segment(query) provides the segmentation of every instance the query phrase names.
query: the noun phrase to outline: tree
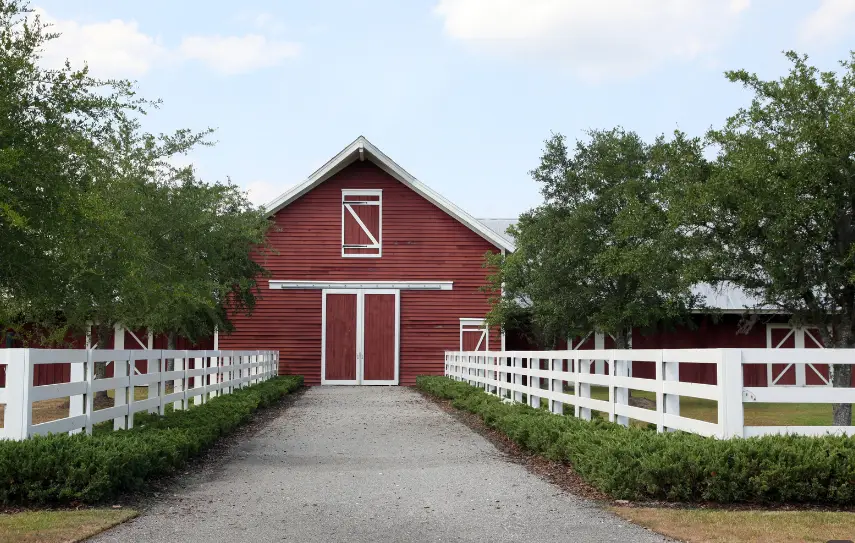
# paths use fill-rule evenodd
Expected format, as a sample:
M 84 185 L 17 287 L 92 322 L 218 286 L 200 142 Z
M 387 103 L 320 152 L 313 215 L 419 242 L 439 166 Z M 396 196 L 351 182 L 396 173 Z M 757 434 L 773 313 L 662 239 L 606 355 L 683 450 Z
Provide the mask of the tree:
M 231 183 L 208 183 L 197 179 L 192 168 L 174 168 L 168 159 L 205 144 L 211 131 L 194 132 L 185 129 L 157 137 L 141 130 L 140 118 L 159 103 L 138 98 L 131 82 L 93 79 L 86 70 L 46 70 L 39 65 L 39 51 L 54 37 L 21 0 L 0 0 L 0 252 L 0 322 L 45 334 L 42 341 L 62 341 L 70 330 L 80 332 L 94 321 L 100 338 L 106 337 L 116 323 L 195 339 L 231 329 L 230 314 L 252 311 L 259 290 L 256 280 L 264 275 L 265 234 L 270 224 L 262 211 L 250 205 L 244 193 Z
M 691 292 L 692 283 L 681 247 L 685 237 L 669 224 L 668 187 L 678 184 L 674 178 L 695 178 L 703 165 L 700 142 L 678 133 L 671 142 L 659 137 L 653 145 L 644 143 L 637 134 L 618 129 L 590 132 L 588 141 L 578 141 L 571 156 L 562 135 L 555 135 L 547 141 L 540 165 L 531 175 L 541 186 L 544 204 L 522 215 L 512 232 L 516 239 L 516 253 L 489 257 L 488 264 L 497 267 L 490 284 L 496 293 L 503 287 L 503 295 L 495 297 L 488 321 L 505 326 L 520 314 L 520 305 L 528 307 L 534 326 L 545 337 L 553 340 L 594 330 L 613 335 L 617 348 L 626 348 L 632 327 L 651 328 L 665 321 L 682 319 L 699 300 Z
M 130 83 L 101 81 L 89 77 L 86 70 L 76 71 L 70 69 L 48 70 L 39 66 L 39 53 L 45 43 L 54 37 L 24 3 L 17 0 L 1 0 L 0 5 L 0 244 L 0 321 L 10 323 L 24 319 L 26 314 L 51 324 L 62 322 L 63 300 L 71 295 L 67 287 L 68 276 L 80 271 L 80 254 L 89 248 L 82 234 L 96 231 L 109 209 L 101 204 L 103 191 L 96 187 L 106 176 L 102 175 L 105 154 L 101 144 L 109 138 L 114 126 L 127 121 L 127 115 L 139 111 L 146 103 L 135 97 Z
M 722 129 L 709 131 L 708 142 L 720 150 L 709 179 L 699 179 L 687 192 L 690 196 L 680 203 L 684 222 L 706 246 L 714 280 L 734 282 L 767 305 L 792 313 L 793 323 L 817 327 L 826 347 L 851 348 L 855 345 L 855 131 L 855 54 L 841 64 L 840 73 L 822 72 L 807 64 L 807 57 L 791 52 L 785 54 L 792 64 L 789 74 L 776 81 L 767 81 L 743 70 L 727 72 L 728 80 L 741 84 L 755 94 L 751 104 L 730 117 Z M 831 368 L 831 381 L 835 387 L 850 387 L 852 366 L 839 365 Z M 834 405 L 834 425 L 848 425 L 851 421 L 851 405 Z

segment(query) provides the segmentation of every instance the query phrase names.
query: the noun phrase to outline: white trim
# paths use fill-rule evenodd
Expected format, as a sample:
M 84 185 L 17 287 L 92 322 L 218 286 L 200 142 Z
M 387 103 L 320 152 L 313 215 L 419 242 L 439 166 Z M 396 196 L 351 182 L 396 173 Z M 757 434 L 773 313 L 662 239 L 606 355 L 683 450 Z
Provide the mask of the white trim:
M 380 168 L 453 217 L 477 234 L 498 248 L 513 252 L 516 246 L 510 241 L 499 235 L 433 190 L 419 181 L 393 161 L 364 137 L 360 136 L 330 160 L 303 182 L 284 193 L 265 206 L 268 216 L 272 216 L 285 207 L 358 159 L 362 153 Z
M 365 385 L 369 386 L 398 385 L 400 378 L 400 290 L 396 289 L 323 289 L 322 294 L 322 331 L 321 354 L 321 385 Z M 325 361 L 326 341 L 326 302 L 328 294 L 352 294 L 356 296 L 356 361 L 356 380 L 326 380 Z M 364 377 L 365 295 L 395 295 L 395 327 L 394 380 L 377 380 L 367 381 Z
M 346 196 L 375 196 L 382 197 L 383 189 L 342 189 L 342 194 L 343 198 Z M 367 201 L 364 203 L 371 203 L 374 201 Z
M 269 289 L 388 289 L 411 290 L 452 290 L 453 281 L 425 281 L 417 282 L 395 281 L 311 281 L 297 280 L 293 281 L 283 280 L 269 280 Z
M 460 340 L 460 348 L 462 352 L 464 349 L 464 334 L 465 332 L 481 334 L 474 350 L 481 352 L 481 348 L 482 344 L 486 345 L 484 351 L 489 351 L 489 330 L 485 323 L 485 318 L 460 318 L 459 332 Z
M 484 318 L 459 318 L 461 326 L 465 325 L 472 326 L 479 326 L 484 324 L 485 320 Z

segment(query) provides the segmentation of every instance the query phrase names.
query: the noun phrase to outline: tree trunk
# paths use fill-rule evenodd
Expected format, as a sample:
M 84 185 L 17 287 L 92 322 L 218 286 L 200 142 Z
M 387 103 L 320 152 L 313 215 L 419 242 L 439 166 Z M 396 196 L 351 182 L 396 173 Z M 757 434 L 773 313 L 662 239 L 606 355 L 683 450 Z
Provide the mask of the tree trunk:
M 852 366 L 847 364 L 837 364 L 829 366 L 830 379 L 832 386 L 836 388 L 851 388 Z M 850 426 L 852 418 L 852 404 L 833 404 L 833 425 L 838 426 Z M 827 348 L 829 342 L 832 343 L 831 347 L 842 349 L 851 349 L 855 348 L 853 338 L 850 334 L 845 333 L 845 328 L 842 334 L 837 329 L 831 338 L 824 338 Z M 828 341 L 833 338 L 836 341 Z
M 629 342 L 628 340 L 629 334 L 626 330 L 622 330 L 614 335 L 615 347 L 617 349 L 627 349 Z
M 94 374 L 96 379 L 103 379 L 107 378 L 106 368 L 107 364 L 103 362 L 93 363 L 94 367 Z M 109 400 L 108 393 L 106 390 L 96 392 L 94 398 L 94 402 L 101 405 Z
M 167 336 L 167 346 L 168 350 L 176 350 L 176 335 L 174 331 L 170 331 Z M 166 364 L 167 368 L 166 371 L 174 371 L 174 358 L 168 358 Z
M 851 379 L 852 369 L 851 365 L 845 364 L 838 364 L 830 367 L 832 386 L 836 388 L 849 388 L 851 385 Z M 852 418 L 852 404 L 833 404 L 833 425 L 838 426 L 850 426 Z

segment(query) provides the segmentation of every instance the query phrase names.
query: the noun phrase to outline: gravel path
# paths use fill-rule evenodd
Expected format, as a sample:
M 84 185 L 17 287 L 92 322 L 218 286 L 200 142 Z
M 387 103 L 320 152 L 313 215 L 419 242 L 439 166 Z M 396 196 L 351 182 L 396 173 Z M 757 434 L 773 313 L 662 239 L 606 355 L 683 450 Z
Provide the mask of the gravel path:
M 529 473 L 523 466 L 507 461 L 494 446 L 411 389 L 400 387 L 314 387 L 247 441 L 229 449 L 227 462 L 216 462 L 216 469 L 189 476 L 184 488 L 148 509 L 143 515 L 94 539 L 105 542 L 152 541 L 187 542 L 288 541 L 311 542 L 500 541 L 661 542 L 665 539 L 600 510 L 590 502 L 562 493 L 558 488 Z

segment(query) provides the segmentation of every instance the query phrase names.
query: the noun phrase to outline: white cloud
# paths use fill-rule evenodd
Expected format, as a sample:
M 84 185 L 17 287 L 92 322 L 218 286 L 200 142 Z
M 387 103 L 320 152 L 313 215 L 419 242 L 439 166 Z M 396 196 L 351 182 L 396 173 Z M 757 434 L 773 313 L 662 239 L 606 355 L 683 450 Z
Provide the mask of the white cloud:
M 638 75 L 666 62 L 692 60 L 719 47 L 739 17 L 749 6 L 749 0 L 440 0 L 434 10 L 443 20 L 446 34 L 484 53 L 524 58 L 536 58 L 554 62 L 568 68 L 585 80 L 621 79 Z
M 253 23 L 255 27 L 273 34 L 280 34 L 284 33 L 286 29 L 286 25 L 270 13 L 259 13 L 253 19 Z
M 243 186 L 248 193 L 250 201 L 256 205 L 260 206 L 268 204 L 292 187 L 293 185 L 278 183 L 273 183 L 265 181 L 256 181 Z
M 124 21 L 120 19 L 84 24 L 69 20 L 59 20 L 51 17 L 43 10 L 37 10 L 43 22 L 53 25 L 47 31 L 61 34 L 58 38 L 47 43 L 43 55 L 44 65 L 55 68 L 62 66 L 67 58 L 75 68 L 81 68 L 85 60 L 95 76 L 108 78 L 113 77 L 139 77 L 147 73 L 155 63 L 164 61 L 168 55 L 167 50 L 159 40 L 140 31 L 135 21 Z
M 249 34 L 241 36 L 189 36 L 184 38 L 178 47 L 172 48 L 165 46 L 160 38 L 142 32 L 136 22 L 114 19 L 104 22 L 81 23 L 73 20 L 60 20 L 52 17 L 43 10 L 36 10 L 43 22 L 51 24 L 49 31 L 61 34 L 58 38 L 47 43 L 43 55 L 44 65 L 50 67 L 61 67 L 68 58 L 74 68 L 80 68 L 86 63 L 95 77 L 139 78 L 159 66 L 197 60 L 216 72 L 229 75 L 273 67 L 299 54 L 300 44 L 267 38 L 264 34 Z M 274 24 L 274 20 L 266 15 L 256 22 L 271 28 Z
M 830 43 L 850 35 L 853 31 L 853 25 L 855 25 L 855 0 L 822 0 L 820 6 L 808 16 L 802 25 L 800 34 L 803 41 L 824 44 Z
M 184 38 L 179 48 L 180 55 L 184 58 L 201 61 L 213 70 L 226 75 L 232 75 L 277 66 L 287 59 L 295 57 L 300 54 L 300 46 L 296 43 L 269 39 L 260 34 L 250 34 L 243 36 L 193 36 Z

